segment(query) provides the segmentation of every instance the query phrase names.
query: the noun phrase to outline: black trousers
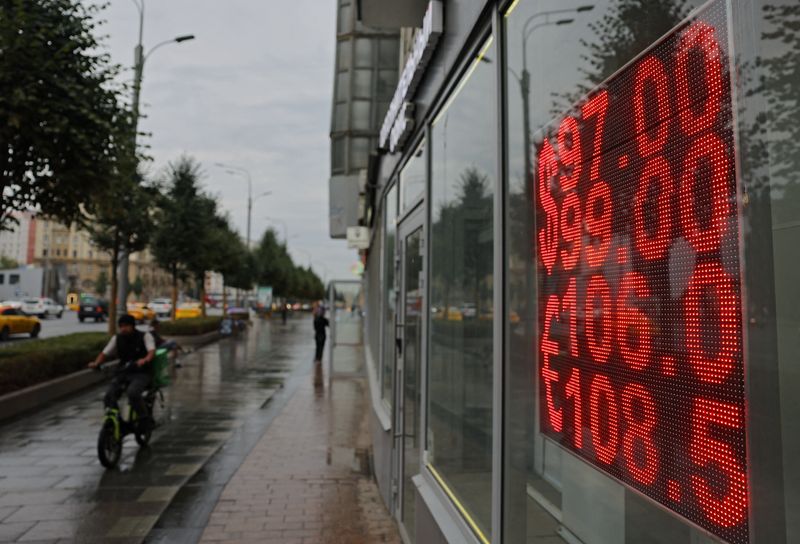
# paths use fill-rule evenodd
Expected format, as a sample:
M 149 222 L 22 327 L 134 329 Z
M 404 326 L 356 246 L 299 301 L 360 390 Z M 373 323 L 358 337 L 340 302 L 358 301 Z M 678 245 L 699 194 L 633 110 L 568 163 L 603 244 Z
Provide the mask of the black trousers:
M 123 393 L 127 392 L 130 405 L 140 417 L 143 417 L 147 412 L 143 397 L 143 394 L 149 386 L 152 378 L 146 373 L 125 373 L 117 376 L 113 378 L 106 392 L 104 399 L 104 403 L 107 408 L 113 408 L 118 409 L 118 400 Z
M 316 336 L 315 339 L 316 345 L 315 360 L 320 361 L 322 360 L 325 342 L 326 342 L 326 336 Z

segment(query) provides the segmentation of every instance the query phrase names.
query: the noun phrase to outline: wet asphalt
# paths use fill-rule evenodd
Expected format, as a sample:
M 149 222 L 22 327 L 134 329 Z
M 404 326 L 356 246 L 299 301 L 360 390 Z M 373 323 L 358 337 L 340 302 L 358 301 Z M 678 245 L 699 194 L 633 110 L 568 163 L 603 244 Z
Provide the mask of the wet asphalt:
M 97 461 L 96 440 L 102 418 L 103 387 L 96 388 L 0 427 L 0 542 L 196 542 L 223 488 L 301 380 L 312 371 L 311 325 L 309 318 L 297 318 L 284 325 L 278 321 L 256 321 L 247 333 L 209 345 L 181 358 L 182 368 L 174 371 L 174 384 L 165 390 L 165 406 L 156 416 L 160 423 L 148 448 L 139 448 L 131 435 L 125 441 L 120 469 L 106 470 Z

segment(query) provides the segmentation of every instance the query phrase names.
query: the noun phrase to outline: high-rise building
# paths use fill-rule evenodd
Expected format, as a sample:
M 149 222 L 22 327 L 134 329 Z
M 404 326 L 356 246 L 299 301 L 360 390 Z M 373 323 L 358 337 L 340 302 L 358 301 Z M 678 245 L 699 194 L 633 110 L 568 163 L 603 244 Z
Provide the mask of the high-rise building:
M 365 25 L 358 17 L 358 0 L 338 0 L 335 70 L 331 125 L 330 233 L 332 238 L 345 238 L 347 227 L 358 225 L 359 206 L 364 206 L 359 196 L 364 194 L 366 171 L 371 153 L 376 146 L 381 124 L 397 83 L 399 55 L 399 33 L 397 29 L 382 29 Z

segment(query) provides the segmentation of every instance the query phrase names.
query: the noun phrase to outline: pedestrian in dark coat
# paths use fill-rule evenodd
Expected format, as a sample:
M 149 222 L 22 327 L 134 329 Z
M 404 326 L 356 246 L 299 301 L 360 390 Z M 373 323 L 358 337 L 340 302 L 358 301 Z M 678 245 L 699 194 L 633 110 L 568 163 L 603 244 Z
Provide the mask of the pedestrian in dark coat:
M 329 321 L 325 316 L 325 309 L 320 304 L 315 310 L 315 315 L 313 324 L 314 328 L 316 348 L 315 358 L 315 362 L 321 362 L 322 360 L 324 347 L 326 340 L 326 328 L 329 327 Z

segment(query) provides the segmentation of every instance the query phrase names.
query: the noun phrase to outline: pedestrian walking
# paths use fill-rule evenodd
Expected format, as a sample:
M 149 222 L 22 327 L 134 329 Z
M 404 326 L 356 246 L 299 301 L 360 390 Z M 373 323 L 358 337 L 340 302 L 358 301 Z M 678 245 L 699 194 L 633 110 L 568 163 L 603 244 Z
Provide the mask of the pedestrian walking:
M 324 347 L 326 340 L 327 333 L 326 328 L 329 327 L 329 321 L 325 316 L 325 310 L 323 306 L 319 304 L 316 304 L 314 312 L 314 319 L 313 324 L 315 335 L 316 349 L 315 362 L 321 362 L 322 360 Z
M 282 323 L 285 325 L 287 322 L 288 315 L 288 311 L 287 304 L 283 303 L 282 306 L 281 311 Z

